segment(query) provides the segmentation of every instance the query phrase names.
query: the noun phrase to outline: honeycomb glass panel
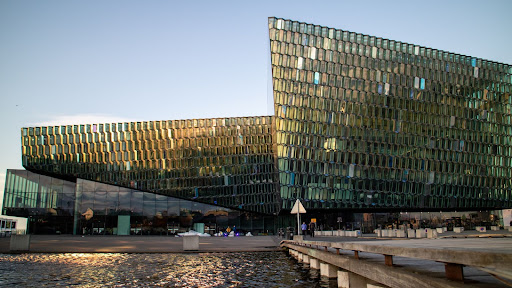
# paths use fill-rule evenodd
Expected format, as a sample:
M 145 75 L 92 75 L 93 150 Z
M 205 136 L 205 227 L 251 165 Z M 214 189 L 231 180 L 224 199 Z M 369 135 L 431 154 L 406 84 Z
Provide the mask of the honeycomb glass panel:
M 105 192 L 118 186 L 141 190 L 167 196 L 172 196 L 226 207 L 241 208 L 255 212 L 275 214 L 279 212 L 279 196 L 277 188 L 277 174 L 274 168 L 273 130 L 274 121 L 271 116 L 253 117 L 181 120 L 122 123 L 92 124 L 86 125 L 81 131 L 79 126 L 62 126 L 64 147 L 56 147 L 40 135 L 41 131 L 52 133 L 48 139 L 59 138 L 55 130 L 48 127 L 24 128 L 21 133 L 35 131 L 34 141 L 24 141 L 24 164 L 26 168 L 61 175 L 65 177 L 75 177 L 98 182 L 85 182 L 83 191 L 94 192 Z M 143 199 L 145 204 L 136 209 L 137 213 L 155 215 L 155 209 L 167 210 L 162 207 L 154 207 L 154 201 Z M 233 195 L 241 195 L 258 193 L 268 200 L 262 204 L 252 197 L 238 197 L 233 201 Z M 104 213 L 108 209 L 107 204 L 94 201 L 96 206 Z M 84 136 L 86 130 L 91 136 Z
M 332 29 L 332 34 L 339 40 L 337 47 L 330 38 L 317 38 L 315 29 L 299 29 L 297 38 L 303 40 L 298 45 L 285 37 L 271 37 L 278 31 L 282 34 L 304 23 L 291 21 L 291 25 L 269 25 L 270 47 L 290 47 L 293 43 L 296 50 L 304 51 L 293 67 L 281 59 L 294 58 L 293 49 L 271 49 L 272 72 L 274 87 L 275 126 L 280 193 L 284 210 L 291 208 L 296 199 L 301 199 L 307 208 L 322 208 L 339 207 L 359 209 L 377 209 L 381 208 L 412 209 L 423 207 L 440 209 L 483 208 L 475 201 L 468 207 L 461 199 L 475 194 L 487 204 L 489 199 L 500 199 L 502 205 L 509 201 L 500 189 L 510 189 L 511 170 L 509 165 L 503 165 L 502 159 L 510 159 L 510 66 L 405 43 Z M 289 67 L 305 72 L 303 77 L 284 72 Z M 476 183 L 481 183 L 489 192 L 481 193 Z M 270 23 L 282 23 L 283 19 L 271 18 Z M 507 67 L 504 73 L 497 73 L 498 67 Z M 330 192 L 343 187 L 343 193 Z M 412 195 L 421 195 L 414 201 L 410 201 Z M 338 57 L 326 57 L 337 53 Z M 325 28 L 331 35 L 331 28 Z

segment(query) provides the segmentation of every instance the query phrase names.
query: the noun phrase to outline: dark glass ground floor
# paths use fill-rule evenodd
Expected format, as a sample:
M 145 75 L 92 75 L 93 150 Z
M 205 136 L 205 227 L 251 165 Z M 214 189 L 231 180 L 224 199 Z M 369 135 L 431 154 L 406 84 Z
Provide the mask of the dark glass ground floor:
M 13 208 L 5 210 L 6 214 L 12 216 L 25 217 L 29 219 L 28 228 L 30 234 L 61 234 L 94 235 L 174 235 L 192 230 L 213 235 L 219 232 L 225 232 L 229 228 L 239 233 L 245 233 L 250 232 L 254 235 L 277 235 L 281 231 L 291 230 L 295 232 L 297 225 L 297 216 L 288 214 L 276 216 L 259 215 L 238 211 L 215 210 L 204 213 L 197 211 L 180 215 L 171 215 L 161 214 L 151 217 L 139 215 L 130 215 L 126 212 L 117 214 L 111 213 L 91 216 L 85 213 L 74 215 L 58 209 L 53 209 L 44 213 L 39 209 Z M 456 227 L 464 227 L 468 230 L 472 230 L 477 226 L 507 226 L 502 210 L 493 211 L 451 212 L 407 212 L 385 213 L 357 213 L 338 211 L 323 212 L 319 211 L 312 211 L 302 215 L 299 221 L 308 223 L 315 222 L 317 230 L 362 230 L 362 233 L 372 233 L 376 227 L 395 228 L 405 223 L 409 224 L 414 228 L 428 228 L 447 227 L 449 231 Z
M 241 211 L 158 194 L 81 179 L 72 182 L 23 170 L 7 170 L 5 194 L 2 212 L 6 215 L 29 218 L 29 232 L 36 234 L 79 234 L 128 235 L 171 235 L 192 230 L 204 233 L 214 234 L 227 229 L 244 233 L 249 231 L 254 235 L 272 233 L 277 230 L 275 217 L 262 214 Z
M 248 212 L 162 195 L 81 179 L 72 182 L 38 174 L 24 170 L 8 170 L 7 174 L 2 213 L 6 215 L 29 218 L 28 228 L 30 234 L 125 235 L 171 235 L 192 230 L 212 235 L 229 229 L 242 233 L 250 232 L 254 235 L 276 234 L 279 230 L 297 229 L 297 218 L 288 211 L 283 210 L 279 216 L 267 215 Z M 508 226 L 511 216 L 503 216 L 502 210 L 473 212 L 436 212 L 432 211 L 410 212 L 374 211 L 365 214 L 359 210 L 337 209 L 308 209 L 307 213 L 301 216 L 301 222 L 315 222 L 317 230 L 334 230 L 339 229 L 360 230 L 364 233 L 372 233 L 376 227 L 391 228 L 407 223 L 415 228 L 464 226 L 467 230 L 476 226 Z
M 162 214 L 151 217 L 137 215 L 119 214 L 95 215 L 91 217 L 87 215 L 70 215 L 57 210 L 45 214 L 37 213 L 30 209 L 5 209 L 7 215 L 29 218 L 28 230 L 30 234 L 65 234 L 88 235 L 174 235 L 192 230 L 213 235 L 219 232 L 225 232 L 228 227 L 232 230 L 242 233 L 250 232 L 254 235 L 273 235 L 277 229 L 276 217 L 250 214 L 238 211 L 227 211 L 219 210 L 204 214 L 196 212 L 178 216 L 170 216 Z

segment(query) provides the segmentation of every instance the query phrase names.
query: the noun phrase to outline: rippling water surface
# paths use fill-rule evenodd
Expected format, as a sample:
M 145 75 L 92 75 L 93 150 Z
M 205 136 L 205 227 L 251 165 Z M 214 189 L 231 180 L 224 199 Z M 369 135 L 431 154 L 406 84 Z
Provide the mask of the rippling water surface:
M 319 277 L 318 273 L 307 269 L 283 252 L 254 252 L 248 253 L 162 254 L 133 254 L 111 253 L 89 254 L 70 253 L 62 254 L 38 254 L 0 255 L 0 287 L 47 287 L 62 286 L 85 287 L 336 287 L 336 282 Z

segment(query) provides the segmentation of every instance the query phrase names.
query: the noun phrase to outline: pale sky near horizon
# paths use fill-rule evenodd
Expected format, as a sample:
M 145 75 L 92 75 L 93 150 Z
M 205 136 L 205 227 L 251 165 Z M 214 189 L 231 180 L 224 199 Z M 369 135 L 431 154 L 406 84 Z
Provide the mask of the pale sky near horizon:
M 3 193 L 6 169 L 21 169 L 20 128 L 27 126 L 199 118 L 268 115 L 268 90 L 270 67 L 267 17 L 274 16 L 386 38 L 508 64 L 512 64 L 510 28 L 512 28 L 512 1 L 438 1 L 198 1 L 26 1 L 2 0 L 0 4 L 0 150 L 0 197 Z

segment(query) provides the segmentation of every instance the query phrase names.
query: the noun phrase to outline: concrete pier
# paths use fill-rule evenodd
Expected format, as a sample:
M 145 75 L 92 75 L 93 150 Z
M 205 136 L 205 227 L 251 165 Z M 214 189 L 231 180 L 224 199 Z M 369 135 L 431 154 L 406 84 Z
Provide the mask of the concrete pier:
M 283 241 L 282 246 L 286 247 L 308 256 L 311 269 L 320 269 L 321 275 L 329 277 L 337 277 L 340 287 L 353 287 L 351 283 L 358 282 L 357 287 L 364 287 L 368 285 L 392 287 L 457 287 L 466 286 L 470 283 L 478 283 L 478 287 L 507 287 L 497 279 L 512 280 L 512 238 L 467 238 L 431 239 L 423 239 L 338 242 L 318 241 L 304 241 L 297 243 L 290 241 Z

